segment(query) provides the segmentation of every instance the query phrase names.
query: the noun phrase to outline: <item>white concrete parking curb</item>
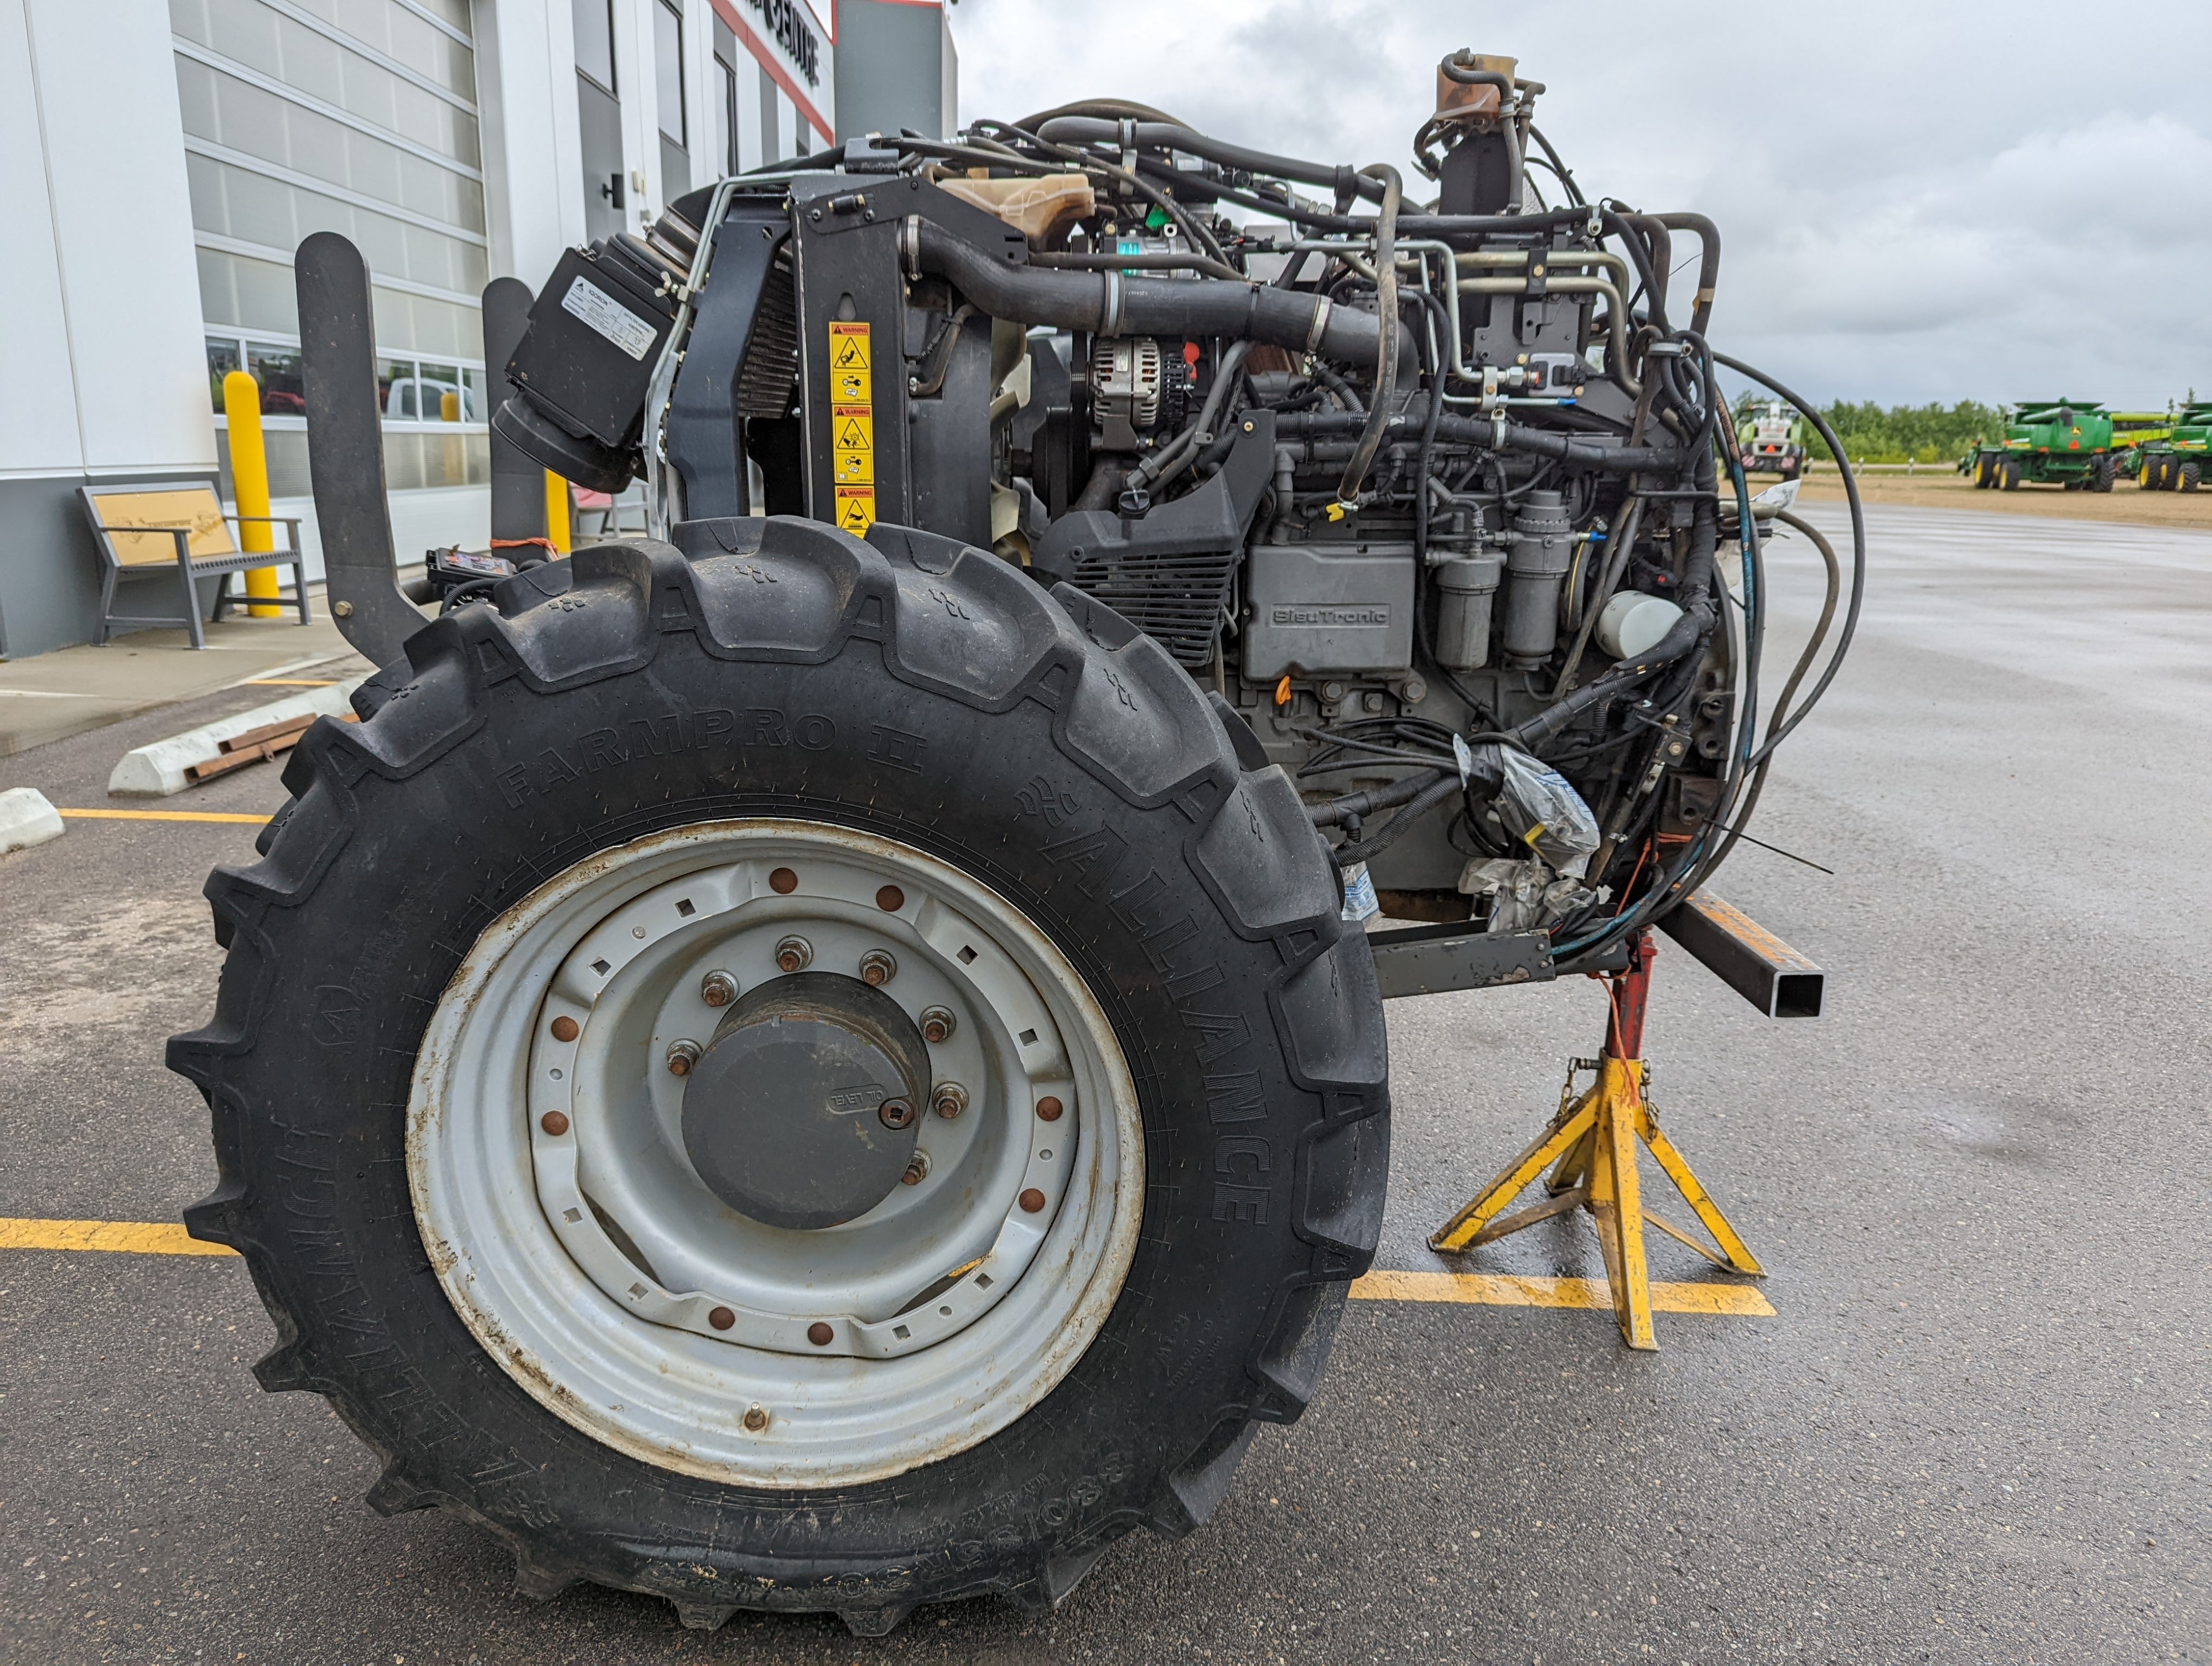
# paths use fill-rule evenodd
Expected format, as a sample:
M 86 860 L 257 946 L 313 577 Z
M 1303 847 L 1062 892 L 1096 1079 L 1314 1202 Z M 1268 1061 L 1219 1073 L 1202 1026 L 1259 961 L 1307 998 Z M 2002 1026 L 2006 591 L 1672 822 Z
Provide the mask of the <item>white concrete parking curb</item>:
M 61 836 L 65 826 L 59 814 L 42 793 L 33 788 L 21 787 L 0 791 L 0 854 L 38 845 Z
M 110 794 L 133 796 L 168 796 L 192 784 L 184 773 L 188 766 L 216 757 L 222 741 L 265 726 L 302 716 L 342 715 L 350 710 L 349 696 L 362 679 L 352 678 L 277 701 L 130 751 L 116 765 L 107 786 Z

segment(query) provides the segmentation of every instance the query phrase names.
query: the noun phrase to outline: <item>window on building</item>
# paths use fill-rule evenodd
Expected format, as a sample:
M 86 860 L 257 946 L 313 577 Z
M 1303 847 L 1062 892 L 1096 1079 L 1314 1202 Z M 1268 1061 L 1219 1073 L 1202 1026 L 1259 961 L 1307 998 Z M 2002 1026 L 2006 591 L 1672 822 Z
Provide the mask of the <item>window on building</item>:
M 718 56 L 715 60 L 722 126 L 720 152 L 724 173 L 734 175 L 741 171 L 738 137 L 739 106 L 736 70 L 730 63 Z
M 687 143 L 684 107 L 681 15 L 664 0 L 653 7 L 659 120 L 661 133 L 678 147 Z
M 486 373 L 483 368 L 444 363 L 383 358 L 377 364 L 380 404 L 386 423 L 485 422 Z
M 799 117 L 794 122 L 794 155 L 803 157 L 810 154 L 811 130 L 804 117 Z
M 213 411 L 221 415 L 225 410 L 223 385 L 226 375 L 242 368 L 240 344 L 236 340 L 209 337 L 205 343 Z
M 264 415 L 304 416 L 305 410 L 299 348 L 249 342 L 246 346 L 246 367 L 261 388 L 261 409 Z
M 611 0 L 572 0 L 576 69 L 611 94 L 617 93 Z

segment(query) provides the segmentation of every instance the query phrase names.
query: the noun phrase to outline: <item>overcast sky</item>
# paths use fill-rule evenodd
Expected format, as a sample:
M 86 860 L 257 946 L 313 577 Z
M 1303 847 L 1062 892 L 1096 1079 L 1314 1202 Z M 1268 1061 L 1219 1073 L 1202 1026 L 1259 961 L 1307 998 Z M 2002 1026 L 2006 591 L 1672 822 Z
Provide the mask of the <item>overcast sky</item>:
M 1535 118 L 1592 198 L 1608 194 L 1649 210 L 1698 210 L 1720 222 L 1725 254 L 1711 332 L 1716 342 L 1816 398 L 2000 402 L 2062 395 L 2142 408 L 2212 388 L 2212 7 L 2195 0 L 2139 10 L 2074 3 L 1752 5 L 1622 3 L 1504 7 L 1419 0 L 961 0 L 951 15 L 960 58 L 960 118 L 1019 116 L 1082 96 L 1134 98 L 1224 137 L 1328 161 L 1395 163 L 1415 189 L 1409 140 L 1433 104 L 1435 61 L 1458 46 L 1518 57 L 1522 76 L 1547 83 Z

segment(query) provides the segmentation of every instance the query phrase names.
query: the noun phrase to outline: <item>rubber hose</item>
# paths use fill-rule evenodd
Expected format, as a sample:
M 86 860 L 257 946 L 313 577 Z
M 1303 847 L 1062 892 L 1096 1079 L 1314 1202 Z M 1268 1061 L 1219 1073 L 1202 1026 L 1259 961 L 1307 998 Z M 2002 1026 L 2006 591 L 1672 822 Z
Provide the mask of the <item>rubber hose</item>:
M 911 219 L 901 234 L 908 261 L 918 270 L 950 279 L 971 301 L 994 318 L 1082 330 L 1104 335 L 1217 336 L 1252 341 L 1358 363 L 1376 355 L 1383 332 L 1380 317 L 1332 305 L 1311 294 L 1221 280 L 1124 278 L 1118 271 L 1091 273 L 1040 270 L 997 258 L 927 221 Z

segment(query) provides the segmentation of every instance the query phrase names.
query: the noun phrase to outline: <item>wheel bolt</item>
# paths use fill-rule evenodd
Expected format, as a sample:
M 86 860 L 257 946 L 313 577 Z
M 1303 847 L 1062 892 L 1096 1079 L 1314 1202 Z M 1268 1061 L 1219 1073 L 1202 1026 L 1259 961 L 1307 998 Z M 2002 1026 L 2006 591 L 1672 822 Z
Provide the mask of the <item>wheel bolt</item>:
M 680 1077 L 686 1077 L 701 1055 L 702 1050 L 696 1043 L 686 1038 L 672 1043 L 665 1054 L 666 1067 L 670 1073 Z
M 749 1432 L 757 1433 L 765 1430 L 769 1422 L 769 1415 L 765 1408 L 755 1403 L 748 1408 L 742 1419 L 743 1426 Z
M 1036 1114 L 1041 1120 L 1049 1122 L 1057 1121 L 1062 1116 L 1064 1108 L 1061 1102 L 1057 1097 L 1047 1096 L 1038 1101 L 1036 1107 Z
M 920 1026 L 925 1041 L 932 1044 L 939 1044 L 950 1039 L 957 1026 L 955 1014 L 949 1009 L 941 1006 L 933 1006 L 925 1009 L 920 1016 Z
M 726 1331 L 732 1328 L 736 1320 L 736 1316 L 731 1308 L 718 1305 L 711 1310 L 708 1317 L 709 1326 L 719 1331 Z
M 722 1007 L 735 1000 L 739 992 L 737 982 L 727 971 L 719 970 L 709 971 L 702 979 L 700 990 L 702 1000 L 711 1007 Z
M 933 1091 L 933 1108 L 939 1117 L 948 1121 L 957 1119 L 967 1107 L 969 1097 L 963 1086 L 955 1082 L 945 1082 L 936 1085 Z
M 580 1033 L 580 1027 L 573 1018 L 563 1015 L 554 1018 L 550 1026 L 550 1031 L 554 1039 L 565 1043 L 574 1041 Z
M 540 1125 L 544 1133 L 550 1136 L 557 1137 L 566 1134 L 570 1128 L 570 1119 L 564 1114 L 556 1110 L 546 1112 L 540 1119 Z
M 890 952 L 879 949 L 870 951 L 862 957 L 859 964 L 859 974 L 862 981 L 872 987 L 878 987 L 890 981 L 896 973 L 896 962 Z
M 912 1102 L 902 1097 L 893 1097 L 885 1099 L 878 1107 L 878 1119 L 888 1129 L 901 1130 L 911 1126 L 915 1120 L 917 1114 Z
M 1020 1207 L 1024 1213 L 1034 1213 L 1042 1211 L 1047 1201 L 1044 1194 L 1038 1188 L 1025 1189 L 1020 1195 L 1018 1201 Z
M 919 1184 L 929 1174 L 930 1164 L 927 1153 L 917 1151 L 911 1157 L 902 1177 L 902 1183 L 911 1186 Z
M 775 945 L 775 956 L 779 969 L 787 975 L 803 970 L 811 962 L 813 952 L 810 943 L 802 937 L 792 935 L 782 939 Z
M 817 1347 L 826 1347 L 835 1339 L 835 1330 L 827 1322 L 817 1321 L 810 1325 L 807 1332 L 808 1341 Z

